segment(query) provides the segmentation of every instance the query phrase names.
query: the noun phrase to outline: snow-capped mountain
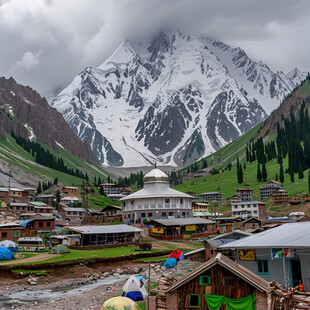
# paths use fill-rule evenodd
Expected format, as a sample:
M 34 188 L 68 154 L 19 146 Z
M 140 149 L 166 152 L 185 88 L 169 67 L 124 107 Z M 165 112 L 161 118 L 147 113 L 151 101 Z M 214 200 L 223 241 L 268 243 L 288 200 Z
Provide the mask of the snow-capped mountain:
M 282 72 L 273 73 L 262 61 L 258 63 L 249 59 L 245 52 L 239 48 L 233 48 L 205 36 L 193 37 L 177 32 L 172 34 L 162 33 L 148 44 L 141 42 L 124 41 L 114 53 L 101 65 L 97 69 L 87 68 L 76 77 L 70 85 L 66 88 L 53 100 L 52 104 L 64 117 L 71 127 L 81 139 L 89 144 L 95 157 L 104 165 L 123 166 L 139 166 L 148 165 L 156 160 L 162 165 L 174 165 L 181 166 L 195 161 L 219 149 L 243 134 L 266 118 L 271 111 L 279 105 L 281 100 L 307 75 L 295 69 L 286 75 Z

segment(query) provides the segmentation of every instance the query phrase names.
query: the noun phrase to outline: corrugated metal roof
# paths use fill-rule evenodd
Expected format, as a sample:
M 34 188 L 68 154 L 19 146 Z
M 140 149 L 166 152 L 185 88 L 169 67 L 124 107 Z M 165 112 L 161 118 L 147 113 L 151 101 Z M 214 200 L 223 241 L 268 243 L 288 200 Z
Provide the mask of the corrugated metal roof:
M 268 292 L 269 288 L 269 283 L 265 280 L 244 267 L 238 264 L 232 260 L 225 256 L 219 253 L 216 257 L 203 264 L 191 272 L 192 273 L 187 274 L 181 279 L 169 288 L 166 293 L 172 292 L 179 288 L 204 272 L 210 269 L 216 265 L 220 265 L 248 283 L 257 289 L 263 292 Z
M 226 245 L 223 245 L 218 248 L 222 249 L 229 248 L 238 249 L 242 249 L 249 248 L 253 249 L 258 248 L 306 248 L 310 247 L 310 222 L 303 222 L 299 223 L 290 223 L 284 224 L 275 228 L 271 229 L 265 231 L 248 237 L 240 240 L 237 240 Z
M 110 225 L 90 226 L 75 226 L 69 227 L 67 228 L 71 230 L 82 234 L 106 234 L 117 233 L 136 232 L 140 232 L 143 230 L 138 228 L 124 224 L 119 224 L 121 225 Z
M 176 226 L 201 224 L 207 224 L 216 223 L 213 221 L 201 218 L 197 218 L 197 217 L 195 218 L 185 218 L 167 219 L 154 219 L 153 221 L 165 226 L 171 226 L 175 225 Z
M 206 192 L 201 194 L 200 193 L 200 197 L 202 195 L 207 195 L 220 194 L 219 192 Z M 221 193 L 221 195 L 222 195 L 222 194 Z
M 0 224 L 0 228 L 4 228 L 15 227 L 21 227 L 21 225 L 13 222 L 11 223 Z

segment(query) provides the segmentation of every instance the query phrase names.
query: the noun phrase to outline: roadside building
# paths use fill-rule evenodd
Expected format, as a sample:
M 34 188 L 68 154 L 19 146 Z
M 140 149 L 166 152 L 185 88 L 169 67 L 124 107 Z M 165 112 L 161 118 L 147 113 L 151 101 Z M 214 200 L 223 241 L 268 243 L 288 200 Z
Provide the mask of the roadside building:
M 53 207 L 49 206 L 46 204 L 42 202 L 30 202 L 28 203 L 29 205 L 34 207 L 34 212 L 37 213 L 43 214 L 44 213 L 53 213 Z
M 46 195 L 48 194 L 41 194 L 36 197 L 36 201 L 38 202 L 42 202 L 48 205 L 52 206 L 52 204 L 56 203 L 56 195 L 52 194 Z
M 164 172 L 157 168 L 155 168 L 144 176 L 144 188 L 128 196 L 121 198 L 123 213 L 123 222 L 143 220 L 145 218 L 153 219 L 168 218 L 180 218 L 191 217 L 193 216 L 192 209 L 192 201 L 193 197 L 173 189 L 169 186 L 169 177 Z
M 100 225 L 94 226 L 78 226 L 66 227 L 71 231 L 80 236 L 80 242 L 81 246 L 93 246 L 110 245 L 124 243 L 130 243 L 136 241 L 140 238 L 142 230 L 133 226 L 128 225 L 124 224 L 118 225 Z
M 15 213 L 17 215 L 19 215 L 23 213 L 34 213 L 34 206 L 33 206 L 26 202 L 27 203 L 15 202 L 11 202 L 9 205 L 11 211 Z
M 228 204 L 237 203 L 241 202 L 241 200 L 240 196 L 236 195 L 233 196 L 228 198 L 227 197 L 227 202 Z
M 238 222 L 233 225 L 233 229 L 235 230 L 246 231 L 256 229 L 262 226 L 262 221 L 257 218 L 252 217 L 250 218 L 245 220 L 241 222 Z
M 107 197 L 108 198 L 113 201 L 118 201 L 123 198 L 126 197 L 126 196 L 121 193 L 117 194 L 108 194 Z
M 282 184 L 276 181 L 272 180 L 271 181 L 264 185 L 260 187 L 259 187 L 261 194 L 261 199 L 270 199 L 275 192 L 281 189 L 282 189 Z
M 192 201 L 192 208 L 193 212 L 208 212 L 209 207 L 209 203 L 205 203 L 199 202 L 194 201 L 193 203 Z
M 25 229 L 23 229 L 21 237 L 32 237 L 36 236 L 41 233 L 48 232 L 55 229 L 55 217 L 53 216 L 46 216 L 36 215 L 34 218 L 21 221 L 21 225 Z
M 151 221 L 152 227 L 149 234 L 153 237 L 160 239 L 166 240 L 183 239 L 188 237 L 195 238 L 204 237 L 210 235 L 215 234 L 215 222 L 213 221 L 201 218 L 179 218 L 177 219 L 155 219 Z
M 310 222 L 304 222 L 300 223 L 287 223 L 243 239 L 219 246 L 220 249 L 230 249 L 236 253 L 236 261 L 246 268 L 250 270 L 263 278 L 268 282 L 274 280 L 278 282 L 283 286 L 295 287 L 297 284 L 302 283 L 305 291 L 310 291 L 310 276 L 309 272 L 310 264 Z
M 236 195 L 240 197 L 241 201 L 252 201 L 253 193 L 253 189 L 251 188 L 244 188 L 242 189 L 237 189 Z
M 60 199 L 61 203 L 62 203 L 69 206 L 77 205 L 81 203 L 81 200 L 75 196 L 66 196 Z
M 259 219 L 260 220 L 264 220 L 266 217 L 265 207 L 265 203 L 258 201 L 243 201 L 245 202 L 235 203 L 231 204 L 232 215 L 235 216 L 239 216 L 245 219 L 249 217 L 254 217 Z
M 309 194 L 305 194 L 307 195 L 304 195 L 303 200 L 305 202 L 310 202 L 310 195 Z
M 84 208 L 72 207 L 62 207 L 59 211 L 58 213 L 64 218 L 77 219 L 81 219 L 84 213 L 85 213 L 85 209 Z
M 299 195 L 294 195 L 296 196 L 292 196 L 289 200 L 289 204 L 296 205 L 294 204 L 299 204 L 301 203 L 301 199 Z
M 222 216 L 218 218 L 218 219 L 220 227 L 220 233 L 223 234 L 228 233 L 233 231 L 234 224 L 237 223 L 242 222 L 244 219 L 239 216 Z
M 80 190 L 77 187 L 63 186 L 62 191 L 65 194 L 71 196 L 75 196 L 80 194 Z
M 213 238 L 208 239 L 208 238 L 204 240 L 205 256 L 205 261 L 207 261 L 213 258 L 219 253 L 221 253 L 225 255 L 230 258 L 235 259 L 235 257 L 234 252 L 229 249 L 219 249 L 219 246 L 247 237 L 251 235 L 251 233 L 246 232 L 239 230 L 235 230 L 235 231 L 223 234 L 220 235 Z
M 224 309 L 223 307 L 231 309 L 249 309 L 264 310 L 268 309 L 268 301 L 269 283 L 252 272 L 244 268 L 232 260 L 219 253 L 218 255 L 200 266 L 176 282 L 162 288 L 161 283 L 159 285 L 159 294 L 156 300 L 156 309 L 177 310 L 195 309 L 199 310 L 208 309 Z
M 275 191 L 272 195 L 273 200 L 275 204 L 282 204 L 287 203 L 289 199 L 288 196 L 288 192 L 282 189 Z
M 220 202 L 222 200 L 223 196 L 223 194 L 216 192 L 206 192 L 201 194 L 200 193 L 199 197 L 202 201 L 203 200 L 210 202 Z
M 16 242 L 21 235 L 21 230 L 22 232 L 23 228 L 20 224 L 13 222 L 10 223 L 0 224 L 0 241 L 9 240 L 15 241 Z
M 122 208 L 119 206 L 118 206 L 109 205 L 104 208 L 100 210 L 100 214 L 101 213 L 103 217 L 107 217 L 120 216 L 122 215 Z

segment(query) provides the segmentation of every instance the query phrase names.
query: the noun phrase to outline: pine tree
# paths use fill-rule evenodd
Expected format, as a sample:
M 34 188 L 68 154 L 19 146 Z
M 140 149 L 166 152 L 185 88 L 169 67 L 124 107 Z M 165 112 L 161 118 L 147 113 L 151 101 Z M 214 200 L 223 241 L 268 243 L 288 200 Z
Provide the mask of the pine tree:
M 264 182 L 265 182 L 267 178 L 267 174 L 266 165 L 264 161 L 263 160 L 262 167 L 262 178 Z
M 310 170 L 309 168 L 308 175 L 308 192 L 310 195 Z
M 60 195 L 60 191 L 58 189 L 56 192 L 56 202 L 59 203 L 60 203 L 61 197 Z
M 41 182 L 39 182 L 37 188 L 37 194 L 38 194 L 42 193 Z
M 290 171 L 290 177 L 291 183 L 294 183 L 294 171 Z
M 300 163 L 299 166 L 298 175 L 299 179 L 303 179 L 304 175 L 302 166 Z
M 245 171 L 246 167 L 246 163 L 244 162 L 243 168 Z
M 54 185 L 57 185 L 58 183 L 58 178 L 56 177 L 53 182 Z
M 100 185 L 99 194 L 104 195 L 105 193 L 102 185 L 101 187 Z
M 283 166 L 281 162 L 280 166 L 280 170 L 279 179 L 282 184 L 284 181 Z
M 237 161 L 236 165 L 237 171 L 239 168 L 239 164 L 240 166 L 239 161 L 239 157 L 237 155 Z
M 262 181 L 262 175 L 259 163 L 257 165 L 257 179 L 259 182 Z
M 276 173 L 275 176 L 275 181 L 278 181 L 279 177 L 278 178 L 278 173 Z
M 237 176 L 238 182 L 239 184 L 243 183 L 243 176 L 242 165 L 239 165 L 239 169 L 237 171 Z

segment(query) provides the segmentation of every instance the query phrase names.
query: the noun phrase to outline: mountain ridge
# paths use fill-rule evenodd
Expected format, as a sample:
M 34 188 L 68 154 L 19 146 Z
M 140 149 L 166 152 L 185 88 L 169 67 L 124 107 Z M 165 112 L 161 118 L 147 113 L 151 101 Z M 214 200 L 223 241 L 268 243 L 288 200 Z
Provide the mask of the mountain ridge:
M 253 61 L 239 48 L 234 49 L 223 43 L 204 36 L 198 38 L 185 35 L 179 32 L 172 34 L 162 32 L 149 45 L 125 40 L 108 59 L 95 69 L 87 67 L 50 104 L 61 112 L 70 126 L 81 139 L 89 144 L 94 155 L 101 164 L 121 167 L 148 165 L 155 161 L 163 165 L 184 166 L 214 152 L 243 134 L 265 119 L 268 115 L 279 103 L 306 74 L 294 69 L 286 75 L 282 72 L 273 73 L 267 65 Z

